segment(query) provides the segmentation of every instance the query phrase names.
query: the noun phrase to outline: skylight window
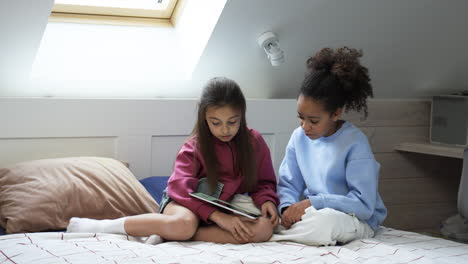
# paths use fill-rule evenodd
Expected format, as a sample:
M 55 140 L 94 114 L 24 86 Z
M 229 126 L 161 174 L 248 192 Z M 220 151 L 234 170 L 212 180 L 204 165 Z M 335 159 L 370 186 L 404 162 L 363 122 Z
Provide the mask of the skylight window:
M 158 0 L 103 0 L 98 1 L 94 0 L 56 0 L 55 3 L 58 4 L 72 5 L 89 6 L 109 7 L 126 8 L 149 9 L 154 10 L 158 10 L 166 8 L 168 1 Z
M 171 5 L 171 2 L 177 5 L 175 11 L 177 18 L 169 27 L 138 27 L 114 25 L 110 26 L 76 22 L 68 23 L 49 21 L 45 30 L 31 70 L 31 81 L 35 84 L 20 92 L 32 96 L 44 96 L 111 97 L 176 97 L 193 92 L 192 75 L 225 5 L 227 0 L 163 0 L 161 4 Z M 139 2 L 135 0 L 115 1 L 109 2 Z M 104 0 L 94 0 L 103 4 Z M 68 0 L 75 3 L 79 0 Z
M 146 26 L 153 25 L 153 26 L 170 25 L 174 24 L 174 15 L 178 0 L 86 0 L 56 0 L 49 20 L 53 22 L 64 22 L 81 23 L 102 24 L 125 25 L 142 25 Z

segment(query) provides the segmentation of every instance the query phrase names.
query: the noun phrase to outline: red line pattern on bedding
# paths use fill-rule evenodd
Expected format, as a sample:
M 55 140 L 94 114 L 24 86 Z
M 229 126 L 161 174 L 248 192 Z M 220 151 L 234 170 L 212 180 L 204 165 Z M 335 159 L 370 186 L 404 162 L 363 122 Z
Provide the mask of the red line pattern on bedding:
M 239 245 L 206 243 L 200 242 L 169 242 L 156 245 L 145 244 L 143 238 L 137 238 L 129 236 L 104 234 L 50 233 L 35 233 L 6 235 L 0 237 L 0 263 L 35 263 L 39 264 L 52 263 L 110 263 L 114 264 L 129 263 L 259 263 L 299 263 L 354 264 L 358 263 L 366 264 L 371 263 L 388 264 L 392 263 L 427 264 L 431 263 L 451 264 L 468 263 L 468 245 L 446 240 L 388 228 L 381 228 L 374 239 L 367 239 L 357 240 L 342 246 L 317 247 L 288 242 L 270 242 L 254 244 Z

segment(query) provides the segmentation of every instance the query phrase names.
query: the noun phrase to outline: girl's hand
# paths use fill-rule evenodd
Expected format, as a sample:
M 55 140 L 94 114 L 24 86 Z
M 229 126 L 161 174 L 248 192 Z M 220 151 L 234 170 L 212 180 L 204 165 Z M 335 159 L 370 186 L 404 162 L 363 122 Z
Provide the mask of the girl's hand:
M 236 240 L 240 242 L 248 242 L 254 235 L 250 228 L 244 223 L 249 222 L 256 222 L 256 220 L 248 218 L 230 214 L 226 214 L 219 211 L 215 211 L 210 215 L 210 219 L 216 223 L 219 227 L 231 233 Z
M 295 223 L 301 220 L 302 215 L 304 215 L 305 211 L 305 209 L 311 206 L 310 200 L 309 199 L 305 199 L 288 207 L 284 212 L 281 219 L 282 221 L 282 225 L 287 229 L 288 229 Z
M 262 216 L 270 219 L 270 221 L 273 226 L 273 228 L 277 226 L 279 221 L 279 219 L 277 209 L 274 203 L 270 201 L 267 201 L 261 205 L 261 208 Z

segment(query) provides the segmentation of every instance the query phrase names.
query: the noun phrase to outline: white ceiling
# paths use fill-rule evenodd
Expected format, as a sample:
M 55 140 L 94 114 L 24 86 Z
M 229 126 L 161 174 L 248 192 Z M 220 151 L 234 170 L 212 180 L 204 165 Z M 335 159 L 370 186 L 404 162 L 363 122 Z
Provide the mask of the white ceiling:
M 468 90 L 468 50 L 468 0 L 288 0 L 228 0 L 219 20 L 190 82 L 182 83 L 164 83 L 166 89 L 152 95 L 156 97 L 175 96 L 169 92 L 177 88 L 179 92 L 177 97 L 197 97 L 204 81 L 213 76 L 226 76 L 238 81 L 248 98 L 294 98 L 304 74 L 306 58 L 324 46 L 335 47 L 345 45 L 362 49 L 364 53 L 362 62 L 368 66 L 374 87 L 374 93 L 377 98 L 410 98 L 425 97 L 461 90 Z M 33 90 L 35 84 L 25 84 L 28 75 L 44 30 L 53 0 L 0 0 L 0 96 L 22 95 L 14 92 L 23 86 L 30 85 L 28 89 Z M 279 37 L 281 46 L 285 52 L 286 62 L 278 67 L 272 67 L 261 49 L 257 46 L 256 39 L 265 30 L 273 30 Z M 135 87 L 154 84 L 130 83 L 124 85 Z

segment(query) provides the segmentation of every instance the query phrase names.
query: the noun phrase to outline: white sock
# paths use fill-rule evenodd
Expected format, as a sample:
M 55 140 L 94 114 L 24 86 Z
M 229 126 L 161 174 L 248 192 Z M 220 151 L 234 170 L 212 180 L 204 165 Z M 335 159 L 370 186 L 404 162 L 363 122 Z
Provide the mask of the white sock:
M 82 218 L 72 217 L 67 228 L 66 232 L 73 233 L 105 233 L 118 234 L 122 234 L 126 235 L 124 225 L 126 217 L 116 219 L 108 220 L 98 220 L 86 218 Z
M 165 241 L 158 235 L 152 235 L 148 237 L 147 237 L 145 241 L 144 242 L 145 244 L 156 245 L 161 243 Z

